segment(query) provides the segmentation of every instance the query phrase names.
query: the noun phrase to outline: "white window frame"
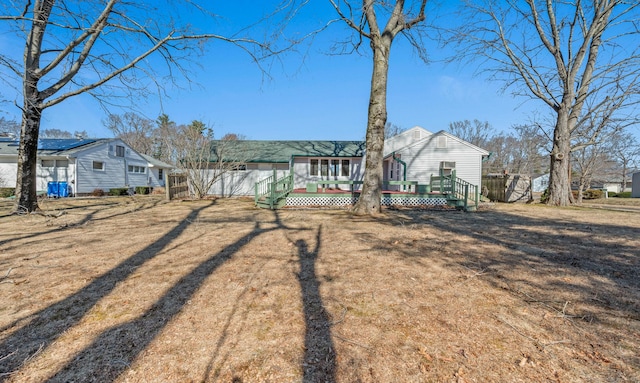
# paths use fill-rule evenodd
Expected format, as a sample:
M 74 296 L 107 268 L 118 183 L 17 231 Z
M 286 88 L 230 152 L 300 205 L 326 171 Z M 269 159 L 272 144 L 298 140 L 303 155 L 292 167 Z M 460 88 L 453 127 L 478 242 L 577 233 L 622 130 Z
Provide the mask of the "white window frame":
M 128 173 L 135 174 L 146 174 L 146 167 L 137 165 L 128 165 Z
M 92 169 L 93 171 L 104 172 L 106 168 L 106 163 L 103 161 L 99 161 L 93 160 L 92 163 Z M 96 167 L 97 164 L 101 164 L 101 167 L 99 168 Z
M 309 158 L 308 163 L 308 175 L 311 177 L 345 177 L 347 178 L 351 176 L 351 159 L 347 158 L 327 157 L 319 157 L 317 158 Z M 343 174 L 345 169 L 347 170 L 347 174 Z M 315 173 L 312 171 L 315 166 Z

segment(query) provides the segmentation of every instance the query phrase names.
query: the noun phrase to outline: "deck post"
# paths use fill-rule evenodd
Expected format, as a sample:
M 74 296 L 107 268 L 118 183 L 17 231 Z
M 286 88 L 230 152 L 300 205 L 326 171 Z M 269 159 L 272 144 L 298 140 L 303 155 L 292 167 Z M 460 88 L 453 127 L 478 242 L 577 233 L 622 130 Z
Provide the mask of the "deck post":
M 277 173 L 277 171 L 274 167 L 273 172 L 273 179 L 271 185 L 269 204 L 270 204 L 270 209 L 273 210 L 274 208 L 274 201 L 276 193 Z
M 465 211 L 467 210 L 468 206 L 468 202 L 469 186 L 468 184 L 465 184 L 464 189 L 464 207 Z

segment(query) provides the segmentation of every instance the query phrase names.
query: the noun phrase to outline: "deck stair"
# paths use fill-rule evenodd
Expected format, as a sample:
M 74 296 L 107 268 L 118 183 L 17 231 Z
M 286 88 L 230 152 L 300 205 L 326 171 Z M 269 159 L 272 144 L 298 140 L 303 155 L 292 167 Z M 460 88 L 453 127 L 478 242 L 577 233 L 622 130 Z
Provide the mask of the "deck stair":
M 438 176 L 431 176 L 430 185 L 431 193 L 439 193 L 445 197 L 449 206 L 452 206 L 459 210 L 470 211 L 476 211 L 478 207 L 480 199 L 479 187 L 455 176 L 455 171 L 446 175 L 441 171 Z
M 256 206 L 273 210 L 283 207 L 286 203 L 286 197 L 293 189 L 293 174 L 291 174 L 278 178 L 275 169 L 273 175 L 267 178 L 255 183 L 255 202 Z

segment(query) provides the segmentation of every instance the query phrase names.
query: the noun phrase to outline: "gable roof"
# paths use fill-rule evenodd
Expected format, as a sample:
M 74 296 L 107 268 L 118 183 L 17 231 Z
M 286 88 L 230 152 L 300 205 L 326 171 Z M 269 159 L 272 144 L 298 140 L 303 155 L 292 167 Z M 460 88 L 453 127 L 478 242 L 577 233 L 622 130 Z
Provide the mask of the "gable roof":
M 211 161 L 218 161 L 218 156 L 220 152 L 225 161 L 236 161 L 256 163 L 288 163 L 293 156 L 306 157 L 361 157 L 364 155 L 365 145 L 365 141 L 317 141 L 319 140 L 279 141 L 237 140 L 239 141 L 214 141 L 211 146 Z
M 395 150 L 389 150 L 385 145 L 385 157 L 388 157 L 392 155 L 394 151 L 402 149 L 419 145 L 423 145 L 432 141 L 436 139 L 440 136 L 445 136 L 453 140 L 478 152 L 484 156 L 488 156 L 489 152 L 488 151 L 459 138 L 451 134 L 444 130 L 441 130 L 435 133 L 432 133 L 418 127 L 415 127 L 423 131 L 429 133 L 422 135 L 420 139 L 410 142 L 403 146 L 392 148 Z
M 143 154 L 140 153 L 140 156 L 144 158 L 148 163 L 149 167 L 164 168 L 170 169 L 174 168 L 174 166 L 166 163 L 155 158 L 147 155 Z

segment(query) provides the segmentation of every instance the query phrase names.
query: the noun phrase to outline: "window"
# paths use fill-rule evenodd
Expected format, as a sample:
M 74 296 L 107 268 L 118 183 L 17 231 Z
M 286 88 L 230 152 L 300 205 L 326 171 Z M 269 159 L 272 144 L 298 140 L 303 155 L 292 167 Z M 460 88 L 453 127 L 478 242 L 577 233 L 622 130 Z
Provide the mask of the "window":
M 61 168 L 68 168 L 69 163 L 68 160 L 56 160 L 56 167 Z
M 439 136 L 437 139 L 437 147 L 438 149 L 442 149 L 447 148 L 447 137 L 445 136 Z
M 96 171 L 104 171 L 105 169 L 105 163 L 100 161 L 93 161 L 92 164 L 92 169 Z
M 41 160 L 41 166 L 44 167 L 54 167 L 55 165 L 55 160 Z
M 158 176 L 159 180 L 163 180 L 163 169 L 158 169 Z
M 327 159 L 321 159 L 320 162 L 320 175 L 323 176 L 328 176 L 329 172 L 329 160 Z
M 124 157 L 125 155 L 125 147 L 120 145 L 116 145 L 116 157 Z
M 137 173 L 142 174 L 146 173 L 146 169 L 145 167 L 132 165 L 128 165 L 128 172 L 131 173 Z
M 331 169 L 331 175 L 340 175 L 340 160 L 334 159 L 332 159 L 331 162 L 331 166 L 330 171 Z
M 320 176 L 324 177 L 331 176 L 337 176 L 348 177 L 350 174 L 350 159 L 310 159 L 309 166 L 309 176 Z
M 232 165 L 230 169 L 232 171 L 246 171 L 246 165 L 244 164 L 235 164 L 237 165 Z
M 341 160 L 342 164 L 341 171 L 341 176 L 343 176 L 348 177 L 350 174 L 350 160 L 346 159 L 342 159 L 344 160 Z

